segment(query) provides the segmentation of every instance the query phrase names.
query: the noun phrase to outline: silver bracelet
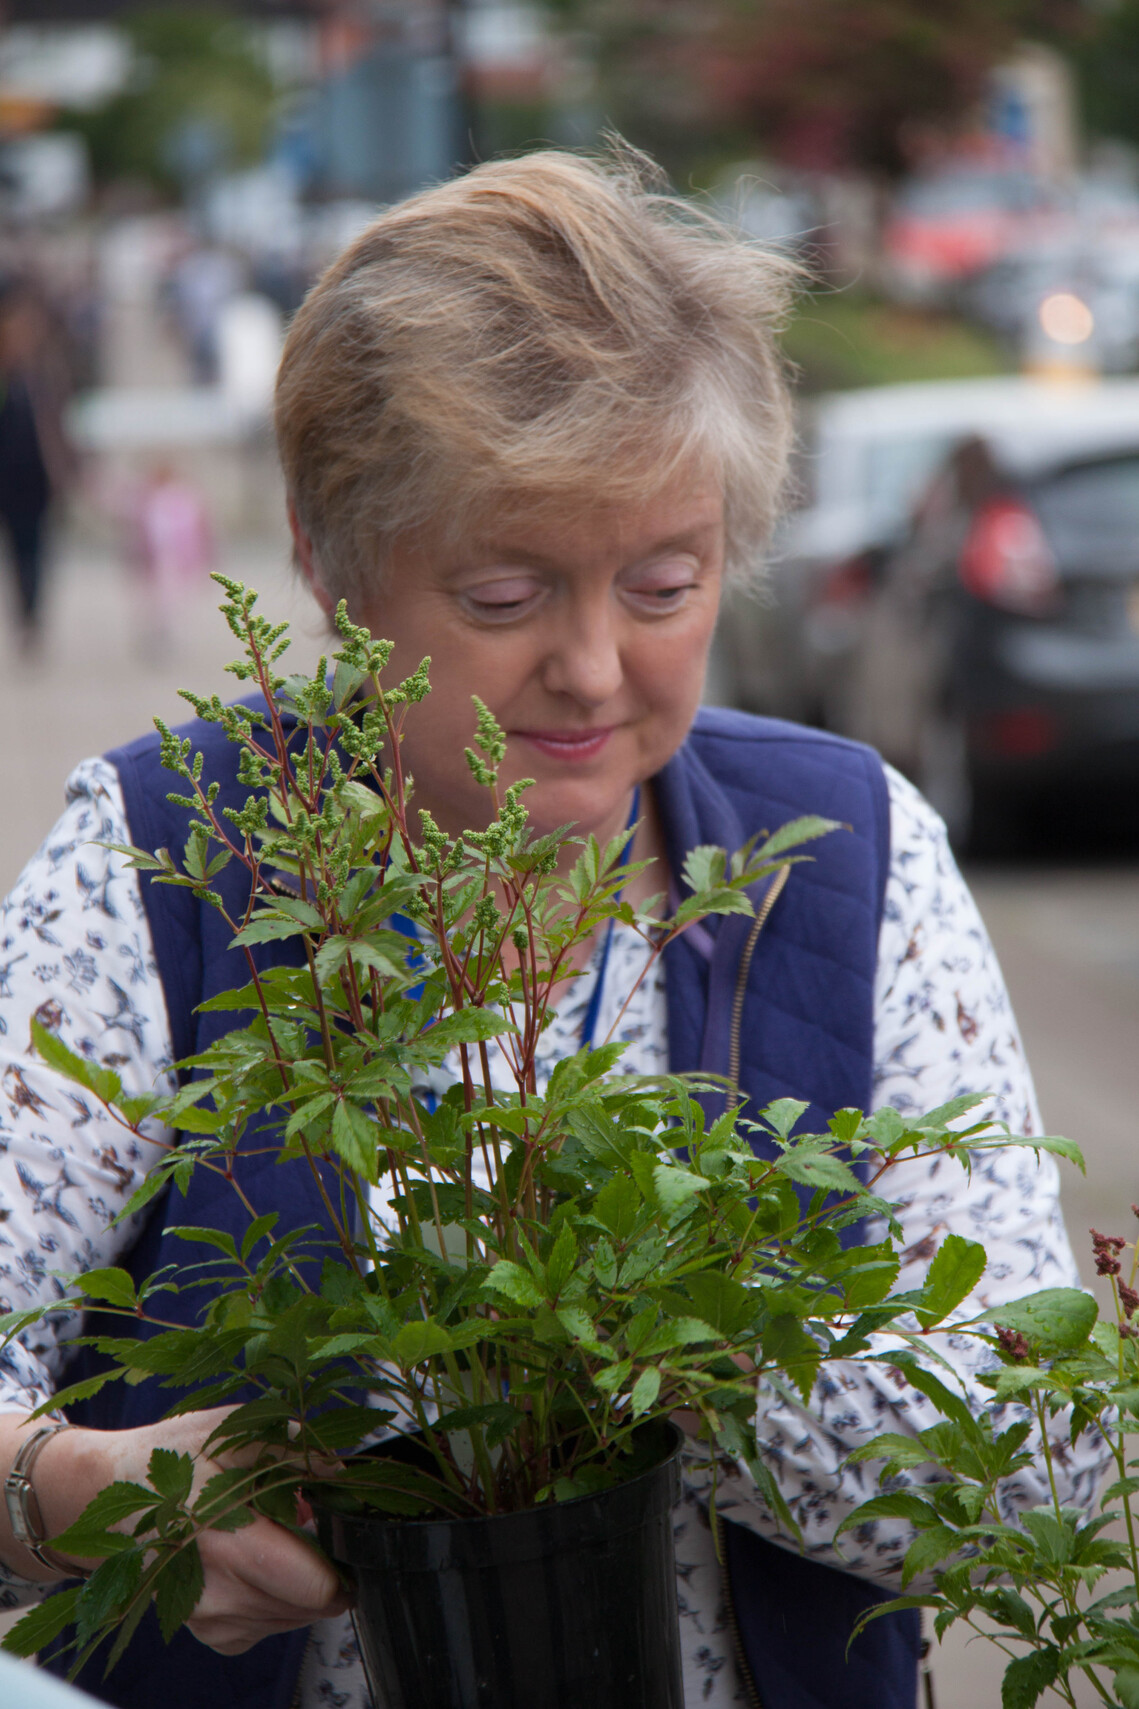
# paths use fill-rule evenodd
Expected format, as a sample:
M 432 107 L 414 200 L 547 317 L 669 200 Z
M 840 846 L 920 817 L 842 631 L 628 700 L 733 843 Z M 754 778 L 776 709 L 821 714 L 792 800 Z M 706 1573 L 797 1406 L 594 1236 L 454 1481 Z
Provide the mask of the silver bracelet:
M 42 1514 L 30 1476 L 36 1458 L 50 1439 L 70 1426 L 64 1422 L 38 1428 L 22 1445 L 4 1481 L 5 1502 L 13 1536 L 32 1556 L 37 1562 L 56 1575 L 61 1573 L 68 1578 L 89 1577 L 89 1571 L 65 1560 L 51 1549 L 46 1542 Z

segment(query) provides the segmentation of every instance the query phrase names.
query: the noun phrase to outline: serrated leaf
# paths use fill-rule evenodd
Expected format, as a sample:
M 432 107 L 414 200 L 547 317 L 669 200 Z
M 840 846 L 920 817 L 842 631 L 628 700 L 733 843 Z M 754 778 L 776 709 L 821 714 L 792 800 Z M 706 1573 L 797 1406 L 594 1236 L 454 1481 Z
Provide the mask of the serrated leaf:
M 30 1024 L 31 1041 L 44 1061 L 57 1072 L 88 1089 L 105 1102 L 114 1103 L 123 1089 L 118 1075 L 79 1055 L 64 1044 L 61 1038 L 33 1017 Z
M 821 1152 L 790 1150 L 774 1163 L 775 1170 L 791 1180 L 812 1188 L 820 1188 L 846 1195 L 856 1196 L 862 1191 L 861 1183 L 848 1165 L 836 1156 Z
M 374 1185 L 378 1179 L 378 1130 L 376 1122 L 356 1105 L 345 1099 L 336 1104 L 331 1126 L 331 1140 L 334 1148 L 347 1164 Z
M 455 1339 L 449 1331 L 437 1322 L 427 1319 L 403 1324 L 392 1342 L 392 1353 L 397 1362 L 404 1366 L 413 1365 L 440 1353 L 451 1351 L 456 1345 Z
M 1096 1322 L 1097 1308 L 1094 1297 L 1077 1289 L 1053 1287 L 1002 1306 L 997 1306 L 983 1313 L 981 1319 L 1022 1333 L 1039 1343 L 1046 1354 L 1071 1353 L 1084 1346 Z
M 140 1548 L 131 1547 L 108 1556 L 97 1568 L 81 1589 L 76 1605 L 76 1625 L 80 1646 L 84 1645 L 106 1625 L 123 1618 L 140 1585 L 143 1567 L 143 1553 Z
M 545 1296 L 528 1270 L 509 1260 L 501 1260 L 493 1266 L 484 1284 L 485 1288 L 502 1295 L 525 1308 L 533 1309 L 545 1303 Z
M 155 1448 L 150 1455 L 147 1472 L 150 1482 L 165 1499 L 181 1503 L 188 1498 L 192 1486 L 194 1466 L 191 1456 L 171 1449 Z
M 134 1514 L 156 1505 L 155 1491 L 135 1482 L 116 1481 L 98 1493 L 68 1529 L 53 1539 L 53 1546 L 66 1555 L 83 1558 L 102 1553 L 103 1534 Z
M 656 1164 L 652 1171 L 653 1186 L 658 1201 L 666 1214 L 671 1214 L 697 1195 L 710 1187 L 711 1181 L 689 1170 L 665 1164 Z
M 805 1102 L 791 1098 L 781 1098 L 770 1103 L 761 1113 L 763 1121 L 777 1134 L 782 1138 L 787 1139 L 810 1106 Z
M 920 1322 L 926 1327 L 939 1323 L 972 1292 L 986 1267 L 986 1253 L 983 1246 L 951 1232 L 943 1241 L 931 1263 L 915 1309 Z
M 0 1640 L 0 1649 L 13 1655 L 24 1658 L 32 1657 L 58 1637 L 73 1620 L 76 1601 L 82 1587 L 76 1586 L 51 1596 L 28 1611 Z
M 1122 1709 L 1139 1709 L 1139 1668 L 1132 1666 L 1126 1666 L 1115 1672 L 1113 1681 L 1115 1694 Z
M 548 1293 L 552 1301 L 557 1298 L 574 1272 L 577 1260 L 577 1243 L 572 1226 L 568 1220 L 562 1224 L 546 1265 Z
M 183 1225 L 169 1228 L 166 1232 L 180 1239 L 200 1244 L 210 1245 L 236 1261 L 238 1255 L 236 1244 L 232 1234 L 206 1227 Z
M 1031 1709 L 1056 1678 L 1059 1670 L 1060 1654 L 1054 1646 L 1049 1645 L 1017 1658 L 1007 1666 L 1002 1681 L 1001 1709 Z
M 158 1576 L 155 1588 L 154 1599 L 163 1637 L 167 1643 L 192 1614 L 201 1596 L 204 1585 L 204 1576 L 200 1553 L 196 1541 L 191 1543 L 167 1560 Z
M 78 1278 L 78 1283 L 86 1297 L 133 1310 L 137 1303 L 134 1281 L 126 1270 L 116 1267 L 105 1267 L 88 1271 Z
M 649 1411 L 656 1402 L 659 1395 L 661 1384 L 661 1374 L 658 1368 L 650 1367 L 643 1370 L 635 1382 L 630 1399 L 630 1409 L 633 1417 L 638 1417 Z
M 592 1207 L 593 1213 L 617 1240 L 623 1241 L 631 1234 L 642 1207 L 643 1201 L 635 1181 L 630 1175 L 620 1172 L 614 1174 L 596 1195 Z
M 901 1580 L 903 1589 L 907 1587 L 914 1577 L 925 1572 L 959 1550 L 962 1541 L 956 1532 L 943 1525 L 935 1525 L 919 1533 L 907 1551 L 902 1568 Z

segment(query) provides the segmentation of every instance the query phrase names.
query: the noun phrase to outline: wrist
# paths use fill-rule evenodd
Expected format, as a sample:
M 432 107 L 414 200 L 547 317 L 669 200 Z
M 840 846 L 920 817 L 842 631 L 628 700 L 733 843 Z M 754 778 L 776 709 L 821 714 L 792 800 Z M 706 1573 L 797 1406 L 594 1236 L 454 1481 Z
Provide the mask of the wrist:
M 36 1473 L 43 1471 L 39 1463 L 48 1446 L 71 1428 L 66 1422 L 52 1421 L 24 1430 L 17 1440 L 16 1451 L 3 1482 L 3 1494 L 7 1517 L 14 1541 L 40 1571 L 46 1571 L 50 1579 L 81 1576 L 89 1569 L 55 1551 L 50 1543 L 51 1532 L 60 1528 L 48 1525 L 37 1486 Z

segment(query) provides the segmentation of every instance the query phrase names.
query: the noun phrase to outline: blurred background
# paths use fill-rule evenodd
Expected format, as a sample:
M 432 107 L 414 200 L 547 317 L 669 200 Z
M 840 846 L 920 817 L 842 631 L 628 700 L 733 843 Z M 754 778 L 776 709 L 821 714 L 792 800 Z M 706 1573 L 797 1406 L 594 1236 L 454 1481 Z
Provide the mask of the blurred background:
M 214 7 L 107 0 L 0 0 L 0 719 L 0 886 L 6 891 L 57 815 L 70 766 L 178 710 L 177 686 L 224 691 L 231 646 L 207 574 L 218 567 L 259 588 L 270 611 L 294 620 L 297 650 L 316 655 L 321 628 L 292 582 L 268 409 L 283 329 L 316 274 L 380 207 L 481 158 L 543 142 L 586 145 L 613 126 L 662 161 L 679 192 L 709 200 L 756 240 L 786 247 L 811 279 L 787 330 L 801 413 L 794 505 L 779 532 L 766 590 L 733 598 L 715 653 L 710 698 L 820 724 L 871 741 L 920 783 L 946 817 L 1001 955 L 1037 1076 L 1046 1123 L 1085 1146 L 1089 1177 L 1066 1180 L 1067 1220 L 1081 1250 L 1089 1226 L 1126 1233 L 1139 1183 L 1139 0 L 799 0 L 253 0 Z M 1000 1656 L 955 1642 L 932 1655 L 927 1709 L 974 1709 L 999 1702 Z

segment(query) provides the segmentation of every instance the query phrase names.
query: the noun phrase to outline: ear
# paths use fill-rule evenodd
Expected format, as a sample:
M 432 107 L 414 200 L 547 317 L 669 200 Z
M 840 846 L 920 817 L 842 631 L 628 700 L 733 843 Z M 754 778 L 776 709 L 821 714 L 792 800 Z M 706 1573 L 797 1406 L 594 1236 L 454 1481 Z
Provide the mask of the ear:
M 293 541 L 296 561 L 312 594 L 318 605 L 327 617 L 332 618 L 335 608 L 335 603 L 325 587 L 317 566 L 311 540 L 302 526 L 293 499 L 289 498 L 287 508 L 288 519 Z

